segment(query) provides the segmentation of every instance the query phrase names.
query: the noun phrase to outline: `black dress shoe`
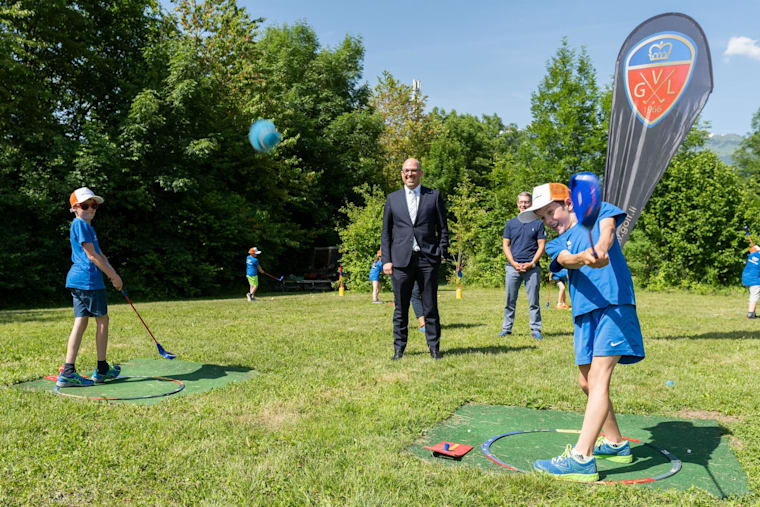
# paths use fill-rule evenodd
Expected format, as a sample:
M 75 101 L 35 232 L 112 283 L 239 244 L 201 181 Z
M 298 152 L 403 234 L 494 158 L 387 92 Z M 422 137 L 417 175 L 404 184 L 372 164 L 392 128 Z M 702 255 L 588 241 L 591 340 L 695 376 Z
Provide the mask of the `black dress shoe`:
M 403 352 L 397 351 L 393 354 L 395 355 L 392 357 L 392 361 L 399 360 L 403 357 Z
M 430 355 L 431 353 L 431 358 L 437 360 L 442 359 L 442 353 L 439 351 L 435 351 L 431 350 Z

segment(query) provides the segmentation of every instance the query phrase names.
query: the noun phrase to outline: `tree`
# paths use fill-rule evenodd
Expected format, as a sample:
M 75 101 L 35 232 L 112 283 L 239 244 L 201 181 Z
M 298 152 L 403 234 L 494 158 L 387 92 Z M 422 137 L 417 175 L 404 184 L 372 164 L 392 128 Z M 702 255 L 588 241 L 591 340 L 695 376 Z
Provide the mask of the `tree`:
M 454 216 L 454 220 L 449 222 L 449 226 L 451 233 L 451 243 L 450 252 L 456 257 L 458 267 L 462 266 L 463 272 L 470 272 L 477 269 L 476 258 L 476 251 L 479 227 L 487 219 L 486 212 L 481 205 L 482 199 L 481 194 L 476 186 L 465 176 L 456 188 L 455 192 L 450 198 L 449 212 Z
M 603 174 L 607 138 L 602 107 L 602 97 L 596 83 L 595 72 L 585 48 L 578 51 L 568 46 L 567 39 L 563 38 L 560 48 L 547 64 L 547 73 L 531 97 L 531 108 L 533 119 L 527 129 L 530 142 L 523 145 L 522 164 L 541 180 L 567 182 L 572 174 L 581 171 L 590 171 L 599 175 Z
M 760 175 L 760 108 L 753 117 L 751 125 L 752 130 L 748 135 L 743 138 L 739 147 L 732 156 L 740 176 L 745 180 L 757 180 L 758 175 Z
M 411 86 L 399 82 L 386 70 L 380 78 L 372 96 L 371 103 L 374 108 L 383 118 L 385 129 L 379 140 L 383 150 L 383 175 L 385 190 L 389 191 L 399 186 L 399 171 L 405 159 L 412 157 L 421 160 L 427 154 L 434 139 L 441 129 L 440 122 L 433 116 L 424 112 L 428 96 L 415 96 Z
M 358 291 L 370 289 L 371 285 L 368 276 L 371 263 L 380 247 L 383 211 L 386 197 L 381 188 L 363 184 L 355 190 L 362 197 L 359 203 L 348 203 L 340 209 L 346 219 L 345 225 L 336 227 L 341 241 L 339 249 L 349 289 Z M 381 283 L 387 289 L 390 285 L 389 277 L 381 277 Z
M 632 237 L 631 245 L 626 244 L 626 254 L 634 274 L 641 283 L 659 286 L 729 285 L 737 282 L 747 245 L 741 229 L 745 219 L 746 205 L 743 189 L 735 172 L 721 161 L 712 151 L 706 150 L 698 152 L 682 152 L 676 155 L 655 190 L 637 224 L 637 237 Z

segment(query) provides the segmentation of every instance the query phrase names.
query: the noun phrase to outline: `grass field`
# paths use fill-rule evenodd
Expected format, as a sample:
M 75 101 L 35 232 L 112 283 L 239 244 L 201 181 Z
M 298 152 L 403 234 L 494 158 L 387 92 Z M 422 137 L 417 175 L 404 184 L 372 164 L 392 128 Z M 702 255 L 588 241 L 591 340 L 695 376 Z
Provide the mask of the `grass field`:
M 440 291 L 443 361 L 432 361 L 420 333 L 413 332 L 404 359 L 392 363 L 392 306 L 370 304 L 370 294 L 264 295 L 257 304 L 240 299 L 134 303 L 162 345 L 185 361 L 256 369 L 258 376 L 198 395 L 171 398 L 152 406 L 74 400 L 7 387 L 53 373 L 63 361 L 65 343 L 73 320 L 71 308 L 0 311 L 0 370 L 3 385 L 0 400 L 0 504 L 296 504 L 496 505 L 511 504 L 668 504 L 759 503 L 760 476 L 760 322 L 745 320 L 746 295 L 697 296 L 684 293 L 637 293 L 647 357 L 642 363 L 616 368 L 611 394 L 618 413 L 716 419 L 731 434 L 732 447 L 746 473 L 753 494 L 723 502 L 702 491 L 660 491 L 638 486 L 587 486 L 537 476 L 431 464 L 408 453 L 407 447 L 466 402 L 582 412 L 586 401 L 576 383 L 577 370 L 572 363 L 572 327 L 568 311 L 544 310 L 544 341 L 531 339 L 524 294 L 520 295 L 517 324 L 510 339 L 498 338 L 503 308 L 503 291 L 466 289 L 464 300 L 455 300 L 453 289 Z M 131 309 L 112 292 L 109 361 L 119 363 L 138 357 L 157 357 L 156 348 Z M 95 367 L 93 322 L 86 333 L 77 367 L 82 371 Z

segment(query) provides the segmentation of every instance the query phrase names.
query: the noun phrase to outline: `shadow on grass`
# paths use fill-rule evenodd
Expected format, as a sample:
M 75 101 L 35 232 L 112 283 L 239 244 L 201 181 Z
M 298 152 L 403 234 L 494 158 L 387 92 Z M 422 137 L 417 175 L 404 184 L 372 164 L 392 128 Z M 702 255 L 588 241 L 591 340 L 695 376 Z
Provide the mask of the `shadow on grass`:
M 60 320 L 63 313 L 67 311 L 62 309 L 60 310 L 16 310 L 0 312 L 0 324 L 12 323 L 45 321 Z M 72 322 L 74 317 L 73 310 L 69 309 L 70 311 L 69 315 L 71 316 Z
M 717 449 L 720 444 L 722 436 L 730 434 L 728 430 L 718 425 L 710 426 L 694 426 L 690 421 L 668 421 L 659 423 L 654 426 L 642 429 L 650 431 L 651 437 L 647 443 L 671 453 L 673 457 L 685 463 L 690 463 L 703 467 L 707 473 L 721 497 L 727 496 L 721 487 L 719 480 L 711 471 L 709 466 L 713 452 Z M 635 459 L 631 465 L 618 467 L 613 470 L 600 472 L 600 480 L 618 480 L 626 475 L 636 472 L 643 472 L 658 464 L 666 463 L 668 459 L 654 448 L 640 444 L 632 449 Z M 673 478 L 678 481 L 678 474 Z
M 452 323 L 450 324 L 441 324 L 441 329 L 451 329 L 468 328 L 481 327 L 486 325 L 482 323 Z
M 711 332 L 696 334 L 692 334 L 660 336 L 648 336 L 649 339 L 662 340 L 678 340 L 687 339 L 691 340 L 704 339 L 743 339 L 760 340 L 760 330 L 756 331 L 740 331 L 718 332 Z
M 212 364 L 203 364 L 196 370 L 188 373 L 176 374 L 171 373 L 154 375 L 158 377 L 165 377 L 181 381 L 193 381 L 217 379 L 227 376 L 231 372 L 246 373 L 252 371 L 252 369 L 238 366 L 224 366 Z M 152 378 L 132 379 L 125 378 L 124 380 L 131 383 L 147 381 L 152 381 Z M 120 383 L 119 379 L 107 382 L 110 384 L 115 383 Z
M 504 354 L 510 352 L 518 352 L 524 350 L 533 350 L 537 348 L 534 346 L 530 346 L 510 347 L 506 345 L 496 345 L 498 346 L 475 347 L 470 347 L 442 348 L 441 350 L 445 360 L 446 355 L 459 355 L 476 353 L 489 354 Z M 418 355 L 429 355 L 429 352 L 425 351 L 414 351 L 410 352 L 405 352 L 405 355 L 413 356 Z

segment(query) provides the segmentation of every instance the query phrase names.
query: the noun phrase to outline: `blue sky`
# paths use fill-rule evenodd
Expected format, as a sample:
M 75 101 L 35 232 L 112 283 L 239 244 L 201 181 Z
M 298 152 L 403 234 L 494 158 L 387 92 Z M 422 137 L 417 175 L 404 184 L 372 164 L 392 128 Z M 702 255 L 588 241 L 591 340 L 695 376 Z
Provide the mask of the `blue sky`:
M 476 115 L 497 113 L 506 123 L 513 122 L 524 128 L 530 121 L 530 96 L 546 72 L 546 63 L 555 53 L 564 35 L 572 48 L 585 46 L 597 72 L 598 85 L 602 86 L 611 81 L 618 52 L 625 38 L 639 23 L 652 16 L 666 12 L 683 12 L 696 20 L 706 34 L 712 53 L 714 88 L 701 117 L 711 122 L 713 132 L 746 135 L 750 130 L 752 117 L 760 108 L 760 0 L 728 1 L 661 1 L 639 0 L 634 2 L 551 0 L 536 1 L 368 0 L 237 0 L 254 17 L 265 17 L 267 26 L 305 21 L 314 28 L 323 46 L 335 46 L 348 34 L 361 36 L 366 50 L 364 79 L 373 87 L 383 70 L 388 70 L 398 79 L 410 84 L 413 79 L 420 80 L 429 105 Z

